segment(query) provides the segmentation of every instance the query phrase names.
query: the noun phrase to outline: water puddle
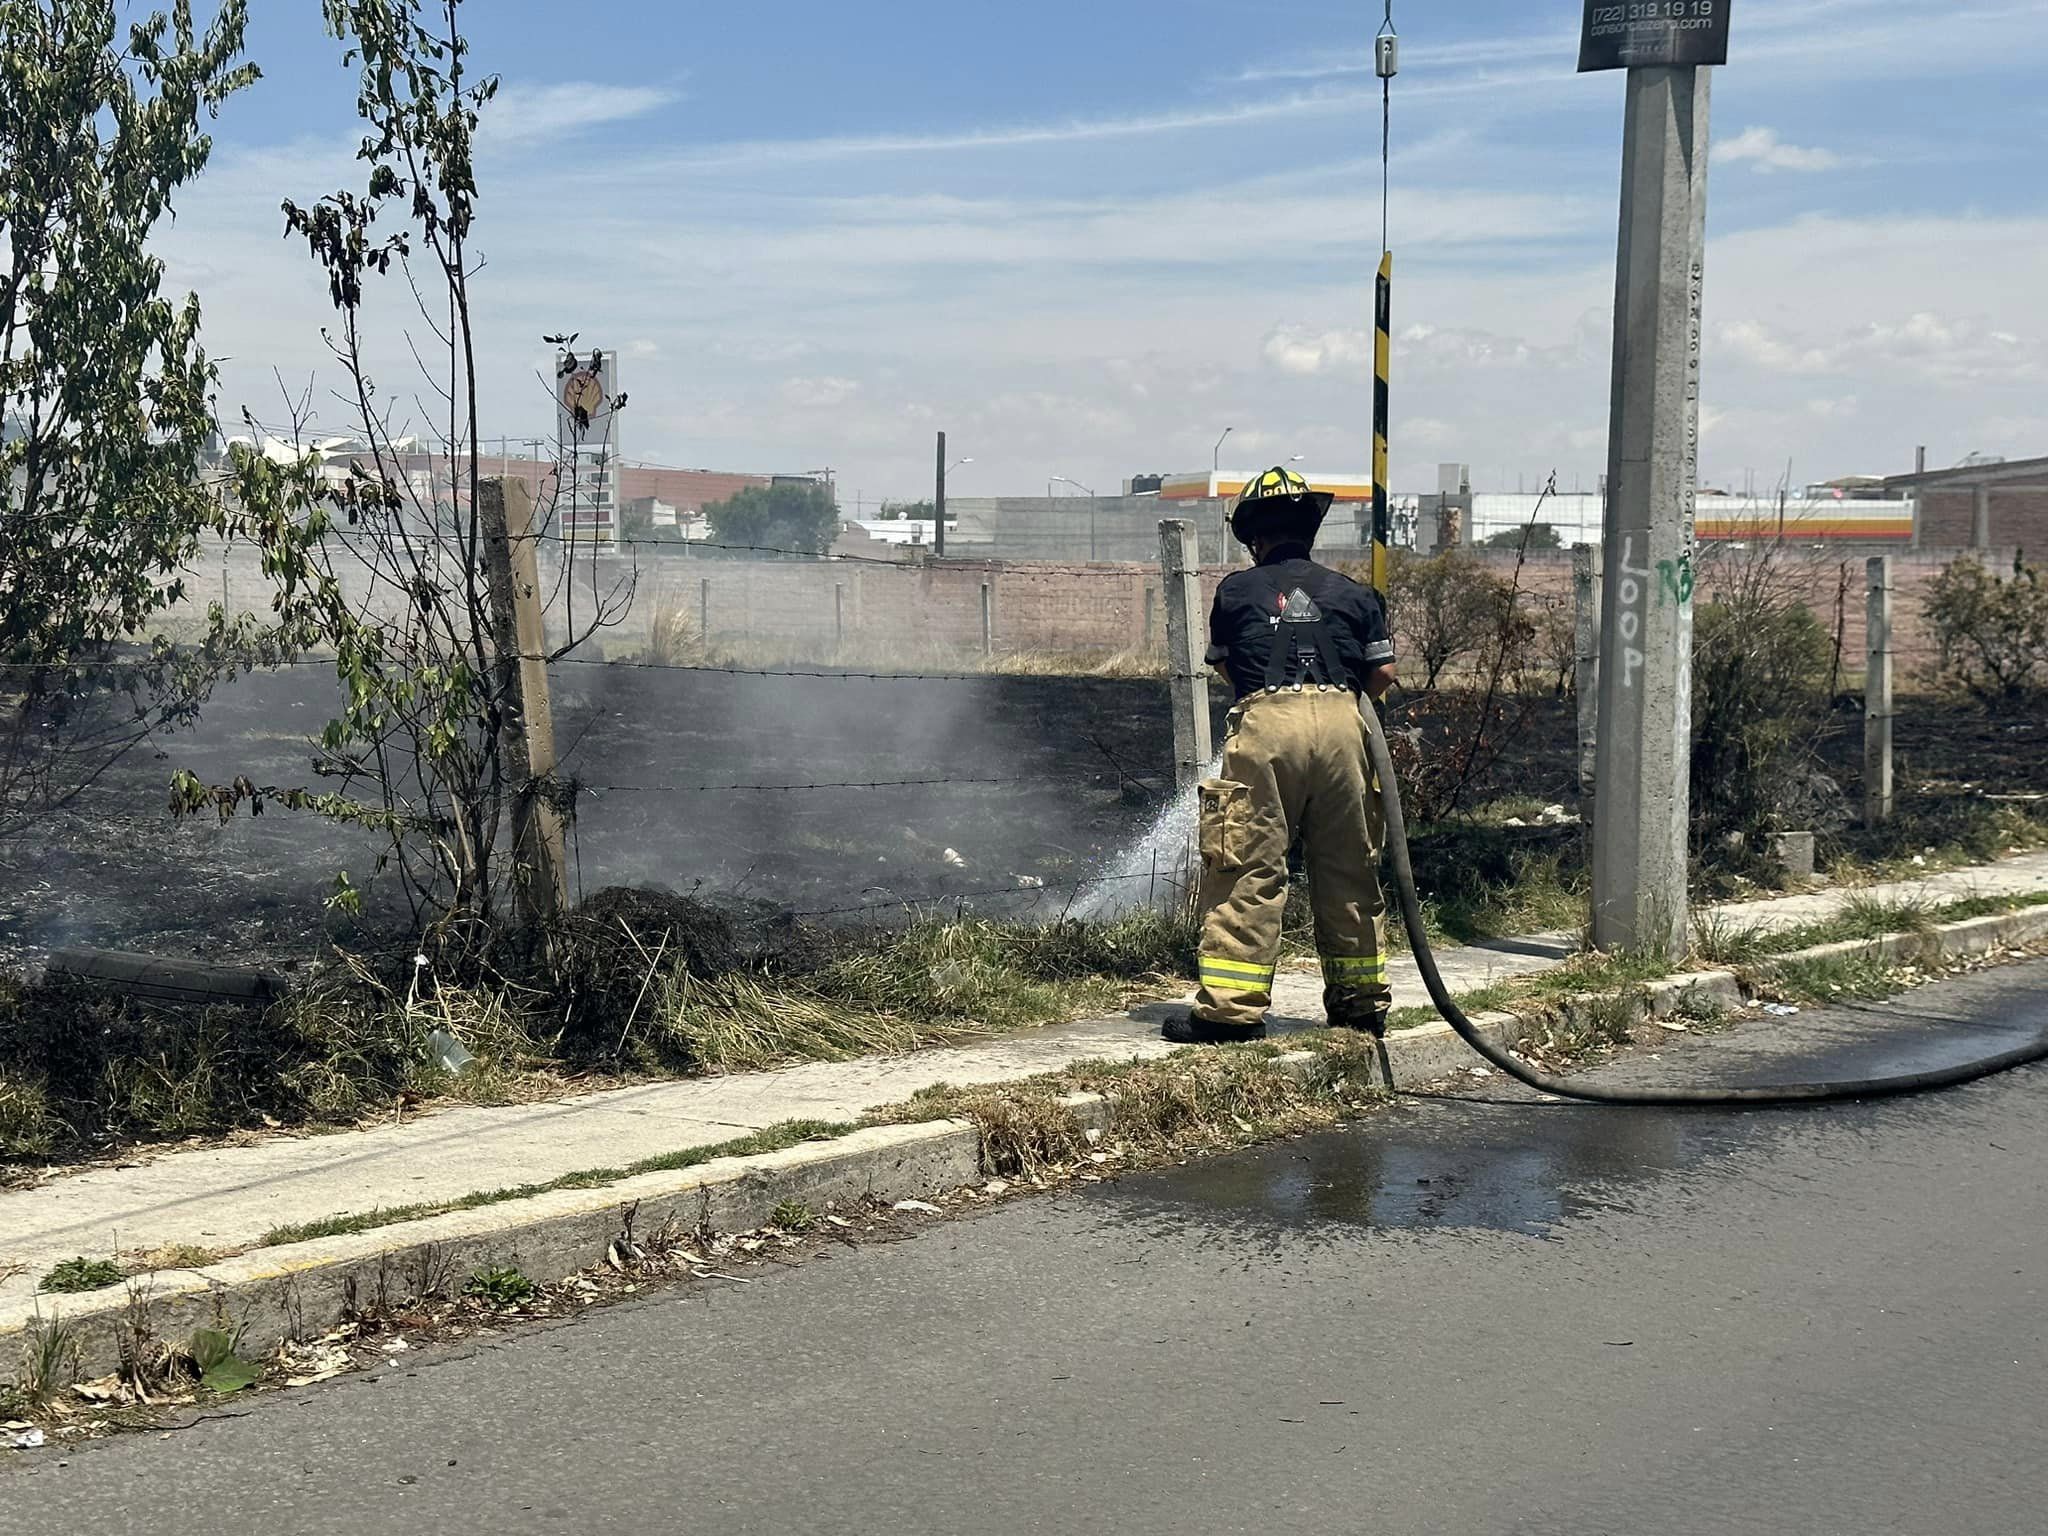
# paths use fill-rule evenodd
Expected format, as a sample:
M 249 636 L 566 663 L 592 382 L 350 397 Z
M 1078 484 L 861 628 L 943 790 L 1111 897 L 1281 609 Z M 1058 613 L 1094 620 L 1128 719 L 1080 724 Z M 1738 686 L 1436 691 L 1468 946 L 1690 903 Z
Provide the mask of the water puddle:
M 1542 1236 L 1561 1223 L 1601 1210 L 1628 1209 L 1631 1184 L 1689 1169 L 1754 1141 L 1771 1117 L 1730 1118 L 1695 1114 L 1446 1104 L 1397 1110 L 1353 1126 L 1101 1186 L 1091 1197 L 1118 1203 L 1119 1217 L 1187 1224 L 1298 1228 L 1331 1224 L 1380 1230 L 1474 1229 Z

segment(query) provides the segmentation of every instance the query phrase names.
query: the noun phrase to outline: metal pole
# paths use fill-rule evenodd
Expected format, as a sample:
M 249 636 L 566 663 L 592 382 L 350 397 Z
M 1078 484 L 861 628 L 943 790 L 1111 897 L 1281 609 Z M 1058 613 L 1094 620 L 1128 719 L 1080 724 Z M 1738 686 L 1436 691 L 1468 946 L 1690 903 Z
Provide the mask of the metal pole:
M 1867 560 L 1867 665 L 1865 695 L 1864 751 L 1865 827 L 1876 827 L 1890 818 L 1894 807 L 1893 751 L 1892 563 L 1889 556 L 1875 556 Z
M 1372 517 L 1370 565 L 1371 583 L 1383 599 L 1388 595 L 1390 578 L 1390 521 L 1388 477 L 1389 410 L 1391 343 L 1391 252 L 1385 252 L 1380 265 L 1376 285 L 1375 322 L 1375 358 Z
M 1201 641 L 1205 631 L 1202 610 L 1198 537 L 1195 523 L 1184 520 L 1163 520 L 1159 525 L 1162 586 L 1166 599 L 1168 671 L 1174 722 L 1177 789 L 1190 793 L 1206 772 L 1212 753 L 1207 674 L 1200 661 L 1207 647 Z
M 940 430 L 937 434 L 936 461 L 936 483 L 934 503 L 935 515 L 934 540 L 933 548 L 935 557 L 943 559 L 945 552 L 946 497 L 946 433 Z
M 1679 955 L 1686 946 L 1693 556 L 1710 78 L 1689 65 L 1629 69 L 1622 169 L 1604 557 L 1593 865 L 1592 939 L 1602 949 Z

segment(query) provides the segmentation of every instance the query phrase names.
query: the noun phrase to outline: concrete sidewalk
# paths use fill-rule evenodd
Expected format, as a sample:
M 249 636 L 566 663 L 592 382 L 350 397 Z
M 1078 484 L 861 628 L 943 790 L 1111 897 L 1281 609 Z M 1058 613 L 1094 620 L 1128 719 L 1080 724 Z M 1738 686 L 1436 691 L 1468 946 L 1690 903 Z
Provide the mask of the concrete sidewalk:
M 36 1187 L 0 1193 L 0 1303 L 25 1300 L 50 1265 L 75 1255 L 99 1257 L 185 1243 L 219 1251 L 253 1244 L 274 1227 L 384 1207 L 445 1200 L 726 1141 L 792 1118 L 847 1120 L 936 1084 L 996 1083 L 1051 1072 L 1085 1059 L 1143 1059 L 1169 1053 L 1156 1028 L 1168 1005 L 1150 1005 L 1122 1016 L 1022 1032 L 980 1044 L 717 1078 L 656 1083 L 532 1105 L 448 1109 L 369 1129 L 170 1152 L 126 1164 L 57 1176 Z M 1824 919 L 1855 896 L 1939 904 L 1971 897 L 2048 892 L 2048 853 L 1913 880 L 1772 899 L 1716 909 L 1733 928 L 1785 929 Z M 1542 934 L 1443 951 L 1438 962 L 1454 992 L 1468 992 L 1498 979 L 1548 969 L 1572 951 L 1572 935 Z M 1310 969 L 1289 969 L 1276 985 L 1276 1014 L 1282 1030 L 1321 1027 L 1320 981 Z M 1397 1007 L 1427 1003 L 1413 961 L 1401 955 L 1390 968 Z

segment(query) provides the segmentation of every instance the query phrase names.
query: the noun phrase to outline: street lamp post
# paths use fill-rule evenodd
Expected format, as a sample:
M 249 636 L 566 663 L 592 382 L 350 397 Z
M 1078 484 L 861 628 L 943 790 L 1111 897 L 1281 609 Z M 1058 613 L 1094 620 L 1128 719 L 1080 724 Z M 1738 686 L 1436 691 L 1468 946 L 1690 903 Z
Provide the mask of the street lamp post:
M 1217 483 L 1217 477 L 1220 470 L 1220 450 L 1223 443 L 1234 430 L 1233 426 L 1226 426 L 1212 450 L 1211 496 L 1220 496 L 1220 488 Z M 1228 516 L 1225 512 L 1219 524 L 1219 561 L 1226 563 L 1229 547 Z

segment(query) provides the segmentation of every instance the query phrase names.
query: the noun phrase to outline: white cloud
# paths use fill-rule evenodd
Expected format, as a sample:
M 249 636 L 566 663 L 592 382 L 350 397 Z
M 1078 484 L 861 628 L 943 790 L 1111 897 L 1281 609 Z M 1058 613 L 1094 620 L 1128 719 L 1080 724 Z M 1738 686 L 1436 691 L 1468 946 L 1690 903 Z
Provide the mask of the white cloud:
M 631 342 L 627 349 L 628 354 L 635 357 L 653 357 L 659 355 L 661 349 L 657 343 L 649 339 L 641 338 Z
M 1267 335 L 1262 351 L 1267 362 L 1282 373 L 1306 377 L 1341 370 L 1362 370 L 1369 366 L 1371 351 L 1367 333 L 1362 330 L 1333 330 L 1314 334 L 1293 326 L 1280 326 Z
M 1752 319 L 1725 323 L 1712 328 L 1711 339 L 1742 361 L 1773 372 L 1801 376 L 1839 376 L 1884 369 L 1910 369 L 1919 380 L 1965 386 L 2028 382 L 2048 376 L 2048 344 L 1988 326 L 1979 318 L 1946 316 L 1922 310 L 1900 319 L 1867 321 L 1827 338 L 1776 328 Z
M 479 137 L 484 143 L 527 144 L 567 136 L 583 129 L 642 117 L 677 99 L 675 92 L 659 88 L 582 81 L 540 85 L 514 82 L 503 85 L 494 100 L 482 110 Z
M 834 376 L 790 378 L 782 385 L 782 396 L 790 405 L 806 409 L 836 408 L 851 399 L 861 388 L 860 382 L 851 378 Z
M 669 169 L 706 170 L 870 157 L 1012 148 L 1151 136 L 1364 108 L 1364 92 L 1305 92 L 1225 107 L 1015 125 L 953 133 L 832 136 L 799 139 L 735 141 L 668 161 Z
M 1833 169 L 1842 163 L 1839 156 L 1825 148 L 1805 148 L 1783 142 L 1775 129 L 1759 126 L 1749 128 L 1729 140 L 1716 144 L 1712 150 L 1712 158 L 1722 163 L 1750 162 L 1761 173 L 1780 171 L 1811 172 Z

